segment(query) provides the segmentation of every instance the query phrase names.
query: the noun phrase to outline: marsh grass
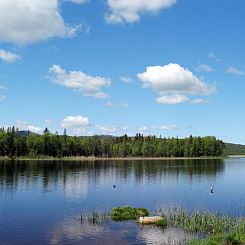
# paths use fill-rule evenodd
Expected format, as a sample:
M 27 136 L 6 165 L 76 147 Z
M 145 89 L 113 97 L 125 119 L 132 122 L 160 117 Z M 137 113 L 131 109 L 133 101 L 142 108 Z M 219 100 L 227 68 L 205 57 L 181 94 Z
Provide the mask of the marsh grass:
M 102 225 L 110 221 L 111 219 L 111 214 L 108 212 L 99 213 L 94 211 L 94 212 L 87 214 L 82 214 L 80 215 L 80 219 L 81 223 L 87 222 L 91 225 Z
M 229 234 L 218 234 L 209 236 L 207 239 L 203 240 L 198 239 L 193 240 L 188 243 L 190 245 L 240 245 L 245 244 L 245 233 L 241 234 L 238 232 L 232 232 Z
M 186 213 L 188 212 L 183 211 L 180 209 L 174 209 L 173 211 L 169 213 L 168 220 L 168 221 L 171 226 L 183 228 L 185 230 L 189 232 L 201 233 L 210 234 L 229 233 L 233 231 L 236 231 L 238 227 L 242 227 L 243 231 L 245 227 L 245 219 L 243 218 L 237 218 L 229 216 L 221 216 L 217 214 L 205 213 L 195 212 L 191 214 Z
M 112 220 L 117 221 L 133 220 L 137 220 L 140 216 L 147 216 L 149 215 L 149 211 L 147 209 L 143 208 L 133 208 L 129 206 L 122 206 L 120 207 L 114 207 L 112 210 Z
M 175 208 L 165 214 L 160 209 L 158 213 L 164 218 L 162 220 L 158 221 L 155 225 L 162 228 L 170 227 L 183 229 L 184 231 L 193 235 L 199 238 L 187 242 L 184 244 L 197 245 L 234 245 L 245 244 L 245 218 L 239 218 L 228 216 L 222 216 L 218 214 L 194 212 L 195 213 L 189 213 L 184 211 L 180 208 Z M 93 212 L 87 215 L 81 215 L 81 222 L 85 221 L 92 225 L 102 225 L 111 220 L 115 221 L 119 221 L 136 220 L 141 216 L 149 216 L 149 211 L 144 208 L 133 208 L 129 206 L 123 206 L 121 207 L 115 207 L 112 209 L 112 213 L 107 212 L 101 213 Z M 156 210 L 154 214 L 157 214 Z
M 221 216 L 217 214 L 195 212 L 191 214 L 186 213 L 180 209 L 175 209 L 169 213 L 168 220 L 168 224 L 171 226 L 181 228 L 188 232 L 199 235 L 200 239 L 196 239 L 189 242 L 188 244 L 193 245 L 232 245 L 245 244 L 245 218 L 237 218 L 229 216 Z M 202 236 L 205 239 L 201 239 Z

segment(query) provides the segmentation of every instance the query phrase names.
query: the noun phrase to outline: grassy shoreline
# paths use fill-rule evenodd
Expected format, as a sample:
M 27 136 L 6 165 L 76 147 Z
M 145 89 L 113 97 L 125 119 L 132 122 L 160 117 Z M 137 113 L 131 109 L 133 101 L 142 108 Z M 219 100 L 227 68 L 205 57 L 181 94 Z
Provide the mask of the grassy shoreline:
M 168 228 L 181 229 L 191 235 L 193 235 L 191 239 L 186 240 L 183 244 L 192 245 L 240 245 L 245 244 L 245 217 L 235 217 L 227 215 L 220 215 L 217 213 L 201 212 L 195 211 L 191 213 L 183 211 L 181 208 L 175 208 L 165 213 L 160 210 L 156 213 L 156 210 L 152 212 L 144 208 L 134 208 L 130 206 L 118 206 L 113 208 L 111 212 L 100 213 L 94 212 L 87 216 L 91 224 L 100 224 L 102 225 L 111 220 L 115 222 L 121 222 L 130 220 L 136 222 L 141 226 L 140 217 L 148 217 L 148 215 L 156 217 L 160 217 L 161 220 L 148 224 L 154 225 L 163 229 Z M 81 223 L 86 216 L 81 215 Z
M 92 157 L 65 157 L 61 158 L 45 157 L 39 157 L 35 158 L 27 157 L 18 157 L 14 158 L 4 157 L 0 157 L 0 160 L 6 160 L 10 161 L 14 160 L 23 161 L 21 160 L 29 161 L 33 160 L 40 161 L 87 161 L 99 161 L 104 160 L 104 161 L 108 160 L 119 161 L 125 160 L 126 161 L 149 160 L 194 160 L 223 159 L 227 158 L 229 156 L 217 156 L 219 157 L 214 156 L 210 156 L 206 157 L 207 156 L 199 157 L 94 157 L 90 156 Z

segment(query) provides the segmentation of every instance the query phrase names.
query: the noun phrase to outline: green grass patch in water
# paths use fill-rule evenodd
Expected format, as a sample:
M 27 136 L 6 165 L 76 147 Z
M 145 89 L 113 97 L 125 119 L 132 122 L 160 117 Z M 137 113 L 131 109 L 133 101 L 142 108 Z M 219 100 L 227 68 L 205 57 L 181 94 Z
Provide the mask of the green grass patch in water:
M 167 220 L 165 216 L 163 216 L 162 219 L 156 222 L 155 225 L 159 227 L 166 228 L 167 226 Z
M 112 210 L 112 220 L 117 221 L 133 220 L 137 220 L 139 217 L 144 216 L 148 216 L 149 214 L 148 210 L 144 208 L 133 208 L 129 206 L 122 206 L 120 207 L 114 207 Z

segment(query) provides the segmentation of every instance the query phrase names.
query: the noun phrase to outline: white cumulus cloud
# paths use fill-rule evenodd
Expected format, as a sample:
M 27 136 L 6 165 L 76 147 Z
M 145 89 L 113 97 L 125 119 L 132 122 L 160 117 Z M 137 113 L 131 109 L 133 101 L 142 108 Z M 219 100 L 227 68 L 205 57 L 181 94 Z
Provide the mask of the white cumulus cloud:
M 159 94 L 159 96 L 156 100 L 157 103 L 170 104 L 177 104 L 185 102 L 190 99 L 186 95 L 202 95 L 206 96 L 212 94 L 215 90 L 215 86 L 207 84 L 197 77 L 189 70 L 177 64 L 170 63 L 170 64 L 163 66 L 151 66 L 147 67 L 145 72 L 138 74 L 138 78 L 143 82 L 143 86 L 151 88 Z
M 231 67 L 228 68 L 227 71 L 228 74 L 233 74 L 234 75 L 241 76 L 245 75 L 245 72 L 244 72 L 241 70 L 237 68 L 231 66 Z
M 16 127 L 20 130 L 24 130 L 39 134 L 41 134 L 43 132 L 42 128 L 41 128 L 37 126 L 32 125 L 28 125 L 25 121 L 20 121 L 20 120 L 16 122 Z
M 76 129 L 88 126 L 90 125 L 89 119 L 86 117 L 84 117 L 79 115 L 77 116 L 68 116 L 62 120 L 61 125 L 63 128 L 70 129 Z
M 0 49 L 0 59 L 2 59 L 4 61 L 9 63 L 14 62 L 20 59 L 20 56 L 14 53 L 7 51 L 3 49 Z
M 107 3 L 109 7 L 109 11 L 106 15 L 106 21 L 109 23 L 124 23 L 126 22 L 131 23 L 136 22 L 140 20 L 142 14 L 149 13 L 156 13 L 162 10 L 170 7 L 175 4 L 177 0 L 107 0 Z
M 90 96 L 102 99 L 110 97 L 107 94 L 100 90 L 104 87 L 108 87 L 110 84 L 110 79 L 98 76 L 93 77 L 93 76 L 88 75 L 81 71 L 73 71 L 67 72 L 58 65 L 53 65 L 49 70 L 50 74 L 52 75 L 51 80 L 56 83 L 65 87 L 70 88 L 76 90 L 80 92 L 84 95 L 86 96 Z
M 60 0 L 0 0 L 0 41 L 21 44 L 25 44 L 32 43 L 45 40 L 54 37 L 73 37 L 77 30 L 81 28 L 81 26 L 72 27 L 65 23 L 64 19 L 61 15 L 59 6 Z M 83 1 L 75 1 L 78 2 L 85 2 Z
M 189 100 L 189 98 L 187 96 L 183 95 L 173 94 L 175 95 L 169 95 L 161 96 L 156 99 L 156 102 L 159 104 L 166 104 L 171 105 L 183 103 Z

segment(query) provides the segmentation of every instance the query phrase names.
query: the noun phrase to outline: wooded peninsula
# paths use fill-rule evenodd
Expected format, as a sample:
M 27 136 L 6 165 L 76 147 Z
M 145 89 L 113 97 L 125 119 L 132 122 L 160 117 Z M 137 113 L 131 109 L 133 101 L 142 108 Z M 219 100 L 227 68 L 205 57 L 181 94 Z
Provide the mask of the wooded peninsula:
M 106 136 L 83 136 L 79 137 L 75 136 L 68 136 L 65 129 L 62 135 L 52 133 L 46 128 L 41 136 L 27 131 L 20 131 L 13 126 L 6 129 L 2 128 L 0 130 L 0 156 L 12 158 L 19 157 L 28 157 L 32 158 L 43 157 L 55 157 L 59 158 L 66 157 L 103 157 L 107 158 L 116 157 L 188 157 L 221 156 L 225 147 L 224 143 L 213 136 L 201 137 L 190 137 L 182 139 L 177 138 L 165 138 L 153 136 L 144 136 L 138 132 L 133 138 L 126 135 L 126 134 L 120 137 Z

